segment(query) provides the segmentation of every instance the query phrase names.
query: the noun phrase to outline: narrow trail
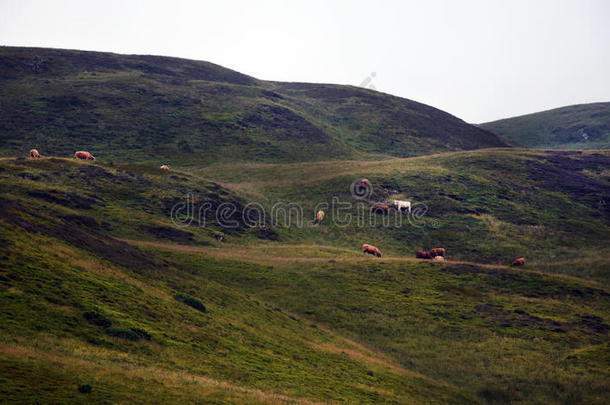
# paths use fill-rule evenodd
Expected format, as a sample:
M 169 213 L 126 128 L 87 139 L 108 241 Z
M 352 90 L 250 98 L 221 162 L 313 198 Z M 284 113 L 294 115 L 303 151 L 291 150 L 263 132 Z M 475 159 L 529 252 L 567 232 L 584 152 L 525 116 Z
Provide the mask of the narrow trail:
M 304 244 L 267 246 L 269 245 L 251 246 L 246 248 L 236 247 L 219 248 L 215 247 L 195 246 L 126 239 L 118 239 L 124 242 L 137 246 L 158 248 L 183 252 L 204 254 L 209 257 L 214 258 L 238 260 L 258 264 L 268 264 L 313 263 L 358 262 L 377 261 L 381 263 L 386 262 L 411 262 L 430 263 L 436 265 L 452 265 L 459 264 L 475 266 L 490 269 L 500 269 L 519 272 L 577 281 L 589 285 L 600 286 L 600 282 L 570 275 L 548 272 L 520 267 L 514 267 L 506 265 L 478 263 L 477 262 L 448 260 L 436 263 L 426 260 L 409 257 L 385 257 L 378 259 L 368 255 L 363 255 L 358 251 L 346 248 L 342 248 L 323 245 L 312 245 Z M 339 252 L 345 256 L 312 257 L 308 256 L 278 256 L 276 251 L 285 249 L 316 249 L 322 251 Z M 545 267 L 556 263 L 544 262 Z M 563 261 L 556 264 L 566 263 Z

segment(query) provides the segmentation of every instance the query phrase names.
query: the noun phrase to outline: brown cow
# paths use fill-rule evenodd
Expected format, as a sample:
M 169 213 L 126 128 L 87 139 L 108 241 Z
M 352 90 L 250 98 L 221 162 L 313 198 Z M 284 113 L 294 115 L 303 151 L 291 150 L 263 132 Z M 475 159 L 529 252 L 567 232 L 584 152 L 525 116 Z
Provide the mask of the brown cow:
M 377 204 L 370 209 L 373 211 L 373 212 L 386 215 L 387 214 L 389 214 L 390 210 L 390 209 L 387 205 Z
M 363 254 L 364 254 L 368 253 L 380 258 L 382 257 L 382 255 L 380 251 L 377 247 L 371 245 L 365 244 L 363 244 L 362 247 Z
M 427 259 L 432 259 L 432 257 L 430 253 L 426 251 L 415 250 L 416 258 Z
M 91 161 L 95 160 L 95 159 L 91 153 L 86 151 L 79 151 L 75 152 L 75 158 L 82 160 L 91 160 Z
M 36 149 L 31 149 L 29 153 L 30 153 L 30 158 L 40 159 L 41 157 L 39 153 Z
M 159 169 L 163 170 L 167 170 L 167 171 L 171 170 L 171 167 L 168 165 L 163 165 L 159 167 L 161 168 Z
M 316 215 L 316 219 L 315 222 L 319 224 L 323 221 L 325 214 L 325 212 L 321 210 L 319 211 L 318 211 Z
M 512 266 L 521 266 L 525 265 L 526 261 L 526 259 L 522 257 L 517 259 L 512 263 Z
M 435 249 L 431 249 L 429 252 L 432 257 L 440 256 L 444 257 L 445 255 L 445 249 L 443 248 L 433 248 Z

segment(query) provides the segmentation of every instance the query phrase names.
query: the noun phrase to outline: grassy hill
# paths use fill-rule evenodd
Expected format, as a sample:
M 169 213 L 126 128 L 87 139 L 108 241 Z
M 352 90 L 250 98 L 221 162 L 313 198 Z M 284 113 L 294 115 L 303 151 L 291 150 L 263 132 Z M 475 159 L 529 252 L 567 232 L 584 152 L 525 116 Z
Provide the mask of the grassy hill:
M 45 156 L 71 156 L 75 150 L 88 150 L 102 159 L 157 165 L 164 163 L 202 165 L 224 161 L 292 162 L 347 158 L 369 158 L 373 156 L 413 156 L 435 152 L 505 146 L 505 142 L 489 132 L 468 124 L 450 114 L 413 101 L 357 87 L 324 84 L 286 83 L 263 81 L 205 62 L 154 56 L 140 56 L 51 49 L 0 47 L 0 156 L 19 156 L 36 147 Z
M 373 403 L 396 404 L 445 403 L 608 403 L 610 304 L 610 151 L 561 151 L 508 148 L 502 139 L 432 107 L 358 87 L 262 81 L 209 63 L 170 58 L 45 49 L 0 47 L 0 372 L 0 403 L 241 403 L 254 404 Z M 391 204 L 394 199 L 411 200 L 413 213 L 372 214 L 373 204 Z M 447 248 L 446 263 L 415 260 L 414 249 Z M 381 259 L 361 255 L 362 243 L 377 245 L 384 254 Z M 92 151 L 96 162 L 79 162 L 70 157 L 78 148 Z M 34 146 L 46 157 L 38 160 L 23 157 Z M 519 256 L 527 257 L 526 267 L 513 268 L 508 265 Z M 319 208 L 327 213 L 321 225 L 312 221 Z M 356 181 L 368 177 L 371 188 L 357 189 Z M 170 172 L 157 168 L 166 162 L 174 166 Z
M 113 163 L 101 158 L 93 164 L 69 159 L 0 159 L 0 396 L 6 402 L 53 402 L 360 403 L 608 403 L 610 370 L 608 330 L 610 321 L 609 275 L 610 201 L 609 152 L 568 152 L 492 149 L 399 159 L 262 164 L 222 163 L 205 167 L 186 166 L 167 172 L 151 166 Z M 352 205 L 341 214 L 364 215 L 360 207 L 397 198 L 411 198 L 419 213 L 401 227 L 340 222 L 329 207 L 323 224 L 311 224 L 316 205 L 334 199 Z M 184 203 L 187 194 L 195 207 L 208 207 L 199 220 L 178 227 L 169 220 L 173 209 Z M 288 218 L 271 215 L 278 201 L 300 204 L 308 216 L 301 226 L 287 224 Z M 434 264 L 413 259 L 413 249 L 446 246 L 448 263 Z M 358 199 L 349 191 L 354 179 L 370 178 L 373 191 Z M 365 241 L 383 249 L 383 259 L 363 257 L 358 247 Z M 265 210 L 252 227 L 243 212 L 255 201 Z M 506 266 L 518 255 L 529 259 L 525 269 Z M 228 204 L 235 208 L 218 217 L 213 211 Z M 185 210 L 178 218 L 186 224 Z
M 454 259 L 493 264 L 508 264 L 516 257 L 527 256 L 538 264 L 583 258 L 598 259 L 609 253 L 607 242 L 610 238 L 609 179 L 610 155 L 606 151 L 576 152 L 531 151 L 524 149 L 496 149 L 441 154 L 414 158 L 362 162 L 353 161 L 282 164 L 212 166 L 196 171 L 271 208 L 275 203 L 292 202 L 302 206 L 308 220 L 313 219 L 317 204 L 328 203 L 327 215 L 332 215 L 332 201 L 336 198 L 336 206 L 350 204 L 349 208 L 336 217 L 351 215 L 354 220 L 344 226 L 306 226 L 300 229 L 291 226 L 281 238 L 294 241 L 310 240 L 316 243 L 354 249 L 366 240 L 393 255 L 412 257 L 415 249 L 428 249 L 439 246 L 447 248 Z M 398 214 L 393 209 L 389 218 L 370 214 L 370 207 L 377 203 L 390 204 L 395 199 L 411 200 L 416 214 L 402 217 L 401 227 L 394 224 Z M 350 192 L 350 184 L 364 176 L 372 182 L 372 193 L 362 200 L 355 199 Z M 603 269 L 592 266 L 586 269 L 572 270 L 576 273 L 583 271 L 592 276 Z M 364 225 L 355 220 L 358 216 L 364 217 Z M 383 225 L 384 217 L 390 224 Z
M 482 128 L 497 134 L 514 143 L 526 147 L 576 149 L 610 149 L 610 102 L 575 105 L 491 122 L 478 125 Z

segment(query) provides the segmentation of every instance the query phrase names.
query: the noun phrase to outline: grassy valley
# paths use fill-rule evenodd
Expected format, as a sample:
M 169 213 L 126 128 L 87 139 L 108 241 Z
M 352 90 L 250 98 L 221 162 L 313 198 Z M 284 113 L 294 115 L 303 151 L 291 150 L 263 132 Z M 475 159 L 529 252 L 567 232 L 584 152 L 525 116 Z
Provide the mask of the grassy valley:
M 290 403 L 339 402 L 370 403 L 607 402 L 608 360 L 608 217 L 604 207 L 594 205 L 597 197 L 607 192 L 607 152 L 563 153 L 505 149 L 455 153 L 408 159 L 258 165 L 165 171 L 148 166 L 76 162 L 70 159 L 6 159 L 0 160 L 2 264 L 0 297 L 3 307 L 0 342 L 2 397 L 9 400 L 82 401 L 179 402 Z M 227 228 L 213 216 L 206 217 L 205 226 L 175 227 L 170 220 L 171 209 L 190 190 L 196 202 L 233 203 L 239 210 L 232 219 L 238 221 L 247 202 L 260 201 L 267 215 L 274 201 L 296 201 L 313 210 L 314 203 L 336 197 L 347 203 L 352 180 L 367 175 L 374 187 L 364 204 L 401 194 L 426 204 L 429 211 L 419 219 L 421 223 L 400 228 L 341 226 L 328 218 L 321 225 L 273 226 L 268 215 L 256 224 Z M 413 249 L 447 246 L 449 262 L 438 265 L 413 259 Z M 361 257 L 360 243 L 371 242 L 382 248 L 384 258 Z M 506 267 L 515 254 L 525 254 L 530 261 L 524 270 Z M 493 173 L 501 173 L 502 182 L 492 183 Z M 589 190 L 589 196 L 575 189 L 576 184 Z M 545 216 L 534 215 L 546 203 Z M 552 183 L 547 173 L 558 172 Z
M 434 108 L 416 102 L 352 86 L 262 81 L 210 63 L 171 58 L 32 48 L 1 47 L 0 56 L 0 403 L 177 403 L 306 404 L 328 403 L 438 404 L 605 404 L 610 402 L 610 152 L 606 150 L 561 150 L 508 147 L 521 141 L 500 131 L 509 141 Z M 372 213 L 374 204 L 390 205 L 395 200 L 410 200 L 412 212 Z M 415 250 L 446 248 L 445 262 L 415 259 Z M 381 259 L 361 253 L 362 243 L 375 244 L 383 253 Z M 71 156 L 82 148 L 95 154 L 96 161 L 78 161 Z M 43 159 L 25 158 L 30 148 L 38 148 Z M 518 256 L 528 259 L 524 267 L 509 266 Z M 321 224 L 313 221 L 319 209 L 327 213 Z M 366 177 L 371 186 L 356 187 Z

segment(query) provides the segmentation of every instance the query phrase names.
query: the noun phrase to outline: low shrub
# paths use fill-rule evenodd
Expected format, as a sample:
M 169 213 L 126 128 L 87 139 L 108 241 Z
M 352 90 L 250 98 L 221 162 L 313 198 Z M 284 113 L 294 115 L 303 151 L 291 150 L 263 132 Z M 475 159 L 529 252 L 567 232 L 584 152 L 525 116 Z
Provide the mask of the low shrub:
M 141 338 L 142 338 L 146 340 L 151 340 L 151 335 L 145 330 L 138 328 L 129 328 Z
M 104 328 L 109 328 L 112 324 L 112 322 L 102 314 L 92 311 L 88 311 L 83 313 L 83 317 L 90 323 L 94 325 L 103 327 Z
M 199 311 L 203 312 L 207 312 L 207 310 L 204 304 L 198 299 L 194 297 L 187 295 L 179 293 L 174 296 L 175 299 L 188 305 Z
M 106 333 L 110 336 L 122 338 L 134 341 L 140 340 L 141 336 L 137 332 L 130 328 L 111 327 L 111 328 L 106 329 Z

